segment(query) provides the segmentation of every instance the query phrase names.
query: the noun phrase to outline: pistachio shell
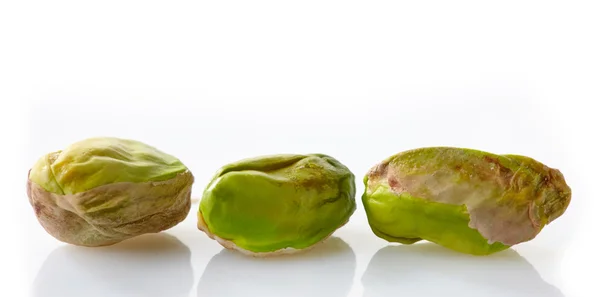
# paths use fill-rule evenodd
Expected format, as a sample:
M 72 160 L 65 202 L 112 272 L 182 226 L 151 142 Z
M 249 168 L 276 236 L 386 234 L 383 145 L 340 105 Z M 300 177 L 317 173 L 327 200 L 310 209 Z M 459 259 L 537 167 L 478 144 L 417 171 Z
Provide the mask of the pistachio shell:
M 233 249 L 255 256 L 261 256 L 285 253 L 293 253 L 310 247 L 327 238 L 337 229 L 346 223 L 356 209 L 354 176 L 348 168 L 332 157 L 320 154 L 308 155 L 271 155 L 247 159 L 224 166 L 218 171 L 204 192 L 198 212 L 198 228 L 227 248 Z
M 570 203 L 571 191 L 560 171 L 549 167 L 529 157 L 514 155 L 499 155 L 470 149 L 446 147 L 432 147 L 406 151 L 390 157 L 372 168 L 364 178 L 365 190 L 362 199 L 371 228 L 376 235 L 389 241 L 411 244 L 424 239 L 457 251 L 479 255 L 491 254 L 536 237 L 543 227 L 562 215 Z
M 30 171 L 27 183 L 27 192 L 29 200 L 40 223 L 47 232 L 59 240 L 75 245 L 90 246 L 101 246 L 110 245 L 142 234 L 159 232 L 171 228 L 186 218 L 191 206 L 191 187 L 194 181 L 192 173 L 177 159 L 140 142 L 114 138 L 92 138 L 74 144 L 62 151 L 49 154 L 41 158 Z

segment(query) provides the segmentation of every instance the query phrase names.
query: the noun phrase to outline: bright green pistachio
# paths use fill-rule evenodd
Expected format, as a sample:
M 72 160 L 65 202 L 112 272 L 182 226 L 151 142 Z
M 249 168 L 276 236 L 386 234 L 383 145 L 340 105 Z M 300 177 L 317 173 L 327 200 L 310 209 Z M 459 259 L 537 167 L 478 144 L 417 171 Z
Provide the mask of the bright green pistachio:
M 200 205 L 198 215 L 198 227 L 227 248 L 236 249 L 249 254 L 258 255 L 292 252 L 310 247 L 328 237 L 337 229 L 346 223 L 356 209 L 355 194 L 355 178 L 348 168 L 332 157 L 321 154 L 307 155 L 271 155 L 247 159 L 224 166 L 219 170 L 205 190 Z
M 77 245 L 92 246 L 109 245 L 141 234 L 157 232 L 170 228 L 184 219 L 190 208 L 190 193 L 194 175 L 176 158 L 138 141 L 108 137 L 86 139 L 72 144 L 63 150 L 47 154 L 39 159 L 29 172 L 28 185 L 28 194 L 30 202 L 42 226 L 52 235 L 62 241 Z
M 571 191 L 560 171 L 548 167 L 529 157 L 513 155 L 498 155 L 471 149 L 444 147 L 433 147 L 411 150 L 394 155 L 373 167 L 364 178 L 365 190 L 362 199 L 371 228 L 376 235 L 389 241 L 411 244 L 424 239 L 463 253 L 482 255 L 498 252 L 518 243 L 529 241 L 538 235 L 543 227 L 562 215 L 570 203 Z

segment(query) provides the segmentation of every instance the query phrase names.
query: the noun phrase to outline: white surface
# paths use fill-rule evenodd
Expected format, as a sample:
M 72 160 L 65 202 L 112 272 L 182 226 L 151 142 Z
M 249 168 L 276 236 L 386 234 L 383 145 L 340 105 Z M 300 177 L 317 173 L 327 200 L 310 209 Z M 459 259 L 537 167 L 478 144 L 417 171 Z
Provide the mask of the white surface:
M 2 217 L 2 283 L 0 296 L 132 296 L 489 296 L 600 296 L 595 273 L 599 264 L 597 168 L 598 108 L 600 72 L 598 6 L 592 1 L 506 1 L 489 5 L 478 1 L 413 1 L 409 4 L 392 1 L 210 1 L 104 1 L 95 3 L 78 1 L 6 1 L 0 4 L 0 80 L 2 96 L 3 162 L 4 211 Z M 299 257 L 255 261 L 226 251 L 195 228 L 194 208 L 186 221 L 162 235 L 147 236 L 109 248 L 89 249 L 64 246 L 42 231 L 27 203 L 24 184 L 27 170 L 39 156 L 83 138 L 102 134 L 143 140 L 182 159 L 196 175 L 194 194 L 197 198 L 215 170 L 221 165 L 245 157 L 271 153 L 316 152 L 331 154 L 350 167 L 359 181 L 371 165 L 398 151 L 429 145 L 449 145 L 478 148 L 498 153 L 524 153 L 562 171 L 573 189 L 573 201 L 566 214 L 543 231 L 536 239 L 494 256 L 482 258 L 459 255 L 431 245 L 390 246 L 370 233 L 361 203 L 349 224 L 334 234 L 338 239 Z M 359 183 L 357 200 L 364 189 Z

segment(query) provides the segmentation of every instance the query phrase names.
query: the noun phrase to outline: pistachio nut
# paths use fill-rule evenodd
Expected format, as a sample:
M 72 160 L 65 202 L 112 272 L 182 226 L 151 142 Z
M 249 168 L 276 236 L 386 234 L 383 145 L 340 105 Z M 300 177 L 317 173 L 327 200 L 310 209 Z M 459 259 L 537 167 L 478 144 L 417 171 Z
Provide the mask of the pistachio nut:
M 516 155 L 499 155 L 472 149 L 445 147 L 431 147 L 411 150 L 391 156 L 370 169 L 364 178 L 365 190 L 362 200 L 372 232 L 387 241 L 411 244 L 423 239 L 460 252 L 477 255 L 488 255 L 535 238 L 545 226 L 559 217 L 566 211 L 571 199 L 571 190 L 560 171 L 549 167 L 529 157 Z
M 246 159 L 223 166 L 215 175 L 203 193 L 198 212 L 198 228 L 227 248 L 236 250 L 252 256 L 265 256 L 286 253 L 293 253 L 311 247 L 327 238 L 336 230 L 347 222 L 356 209 L 355 192 L 355 177 L 349 169 L 337 160 L 329 156 L 321 154 L 309 154 L 307 155 L 270 155 Z
M 99 137 L 86 139 L 72 144 L 63 150 L 50 153 L 40 158 L 29 171 L 27 186 L 29 201 L 39 222 L 48 233 L 63 242 L 84 246 L 104 246 L 113 244 L 144 233 L 155 233 L 171 228 L 183 220 L 187 215 L 191 206 L 190 194 L 194 178 L 192 174 L 180 160 L 153 147 L 138 141 L 108 137 Z

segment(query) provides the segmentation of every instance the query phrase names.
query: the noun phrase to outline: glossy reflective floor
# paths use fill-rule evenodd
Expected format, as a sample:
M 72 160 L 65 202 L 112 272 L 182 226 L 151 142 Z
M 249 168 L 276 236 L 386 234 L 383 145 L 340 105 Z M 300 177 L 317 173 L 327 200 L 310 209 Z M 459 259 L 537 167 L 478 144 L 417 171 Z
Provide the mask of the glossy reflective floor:
M 266 258 L 251 258 L 223 248 L 194 229 L 193 219 L 189 219 L 168 232 L 146 235 L 111 246 L 91 249 L 60 244 L 49 238 L 44 238 L 45 244 L 37 249 L 49 251 L 32 277 L 32 297 L 100 297 L 111 296 L 178 297 L 199 296 L 256 296 L 269 297 L 292 296 L 338 297 L 351 296 L 377 297 L 392 296 L 422 296 L 426 297 L 449 296 L 524 296 L 558 297 L 567 295 L 561 289 L 561 253 L 547 249 L 535 241 L 518 248 L 539 264 L 538 268 L 515 248 L 486 257 L 481 257 L 459 254 L 430 243 L 410 245 L 389 244 L 373 236 L 361 222 L 365 215 L 359 212 L 351 223 L 311 250 L 295 255 Z
M 30 289 L 34 297 L 156 297 L 237 296 L 286 297 L 461 296 L 600 297 L 595 270 L 598 266 L 598 210 L 600 206 L 597 189 L 598 147 L 590 144 L 596 137 L 581 129 L 596 111 L 575 106 L 550 105 L 544 100 L 528 100 L 531 91 L 517 83 L 503 84 L 468 84 L 461 89 L 404 88 L 393 96 L 361 96 L 344 101 L 344 112 L 336 101 L 311 99 L 292 109 L 275 99 L 255 98 L 251 101 L 217 97 L 200 103 L 194 98 L 203 98 L 201 93 L 190 93 L 180 98 L 164 95 L 178 111 L 165 113 L 164 98 L 150 90 L 123 93 L 106 90 L 85 102 L 77 95 L 56 91 L 57 100 L 33 105 L 28 108 L 30 127 L 44 127 L 52 122 L 53 134 L 42 128 L 31 129 L 22 174 L 40 156 L 75 140 L 94 135 L 112 135 L 141 139 L 181 158 L 197 177 L 192 195 L 198 197 L 216 169 L 229 162 L 250 156 L 283 152 L 326 152 L 343 161 L 357 176 L 357 210 L 347 225 L 337 231 L 330 240 L 302 254 L 266 259 L 249 258 L 224 249 L 196 228 L 196 203 L 185 221 L 164 233 L 144 236 L 103 248 L 84 248 L 64 245 L 48 235 L 38 223 L 27 201 L 22 180 L 16 180 L 14 190 L 5 196 L 19 202 L 17 215 L 24 229 Z M 359 198 L 363 190 L 361 178 L 370 167 L 392 153 L 429 145 L 453 145 L 488 149 L 498 153 L 515 153 L 534 156 L 563 172 L 573 190 L 572 202 L 565 214 L 546 228 L 533 240 L 492 256 L 480 257 L 459 254 L 429 243 L 406 246 L 386 243 L 371 232 Z M 138 102 L 119 98 L 155 98 L 143 102 L 143 112 Z M 81 94 L 92 92 L 82 87 Z

